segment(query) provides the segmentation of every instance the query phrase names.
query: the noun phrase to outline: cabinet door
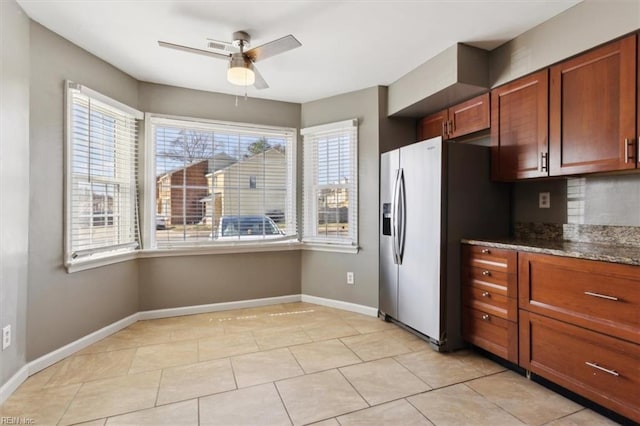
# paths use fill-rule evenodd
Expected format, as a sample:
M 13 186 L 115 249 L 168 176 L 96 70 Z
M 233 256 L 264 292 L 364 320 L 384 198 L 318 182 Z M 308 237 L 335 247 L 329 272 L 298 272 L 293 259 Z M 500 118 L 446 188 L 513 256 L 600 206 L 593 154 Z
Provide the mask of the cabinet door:
M 636 167 L 635 127 L 636 117 L 635 97 L 636 93 L 636 35 L 632 35 L 552 67 L 550 77 L 551 81 L 550 92 L 550 174 L 554 176 L 581 173 L 623 170 Z
M 636 421 L 640 421 L 640 345 L 618 339 L 520 309 L 519 327 L 519 365 L 524 368 Z
M 489 93 L 477 97 L 450 108 L 448 109 L 449 123 L 449 138 L 454 138 L 469 134 L 478 131 L 486 129 L 490 127 L 490 121 L 489 106 L 490 102 Z
M 635 266 L 533 253 L 519 253 L 518 282 L 519 307 L 526 310 L 576 324 L 576 325 L 640 344 L 640 268 Z
M 447 109 L 428 116 L 420 120 L 418 124 L 418 140 L 420 141 L 440 136 L 444 139 L 447 139 L 447 133 L 444 127 L 445 127 L 448 120 L 448 114 Z
M 492 178 L 496 180 L 511 181 L 518 179 L 548 176 L 548 70 L 543 70 L 495 89 L 491 93 L 491 112 Z

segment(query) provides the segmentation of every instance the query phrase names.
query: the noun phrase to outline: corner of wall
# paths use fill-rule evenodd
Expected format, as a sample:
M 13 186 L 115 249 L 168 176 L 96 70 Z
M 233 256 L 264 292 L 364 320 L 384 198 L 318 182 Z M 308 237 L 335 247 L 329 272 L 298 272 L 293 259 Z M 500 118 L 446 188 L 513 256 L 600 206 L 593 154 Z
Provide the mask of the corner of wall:
M 30 41 L 29 24 L 30 20 L 15 0 L 2 0 L 0 6 L 0 94 L 0 158 L 11 160 L 0 162 L 0 191 L 2 198 L 0 205 L 0 257 L 4 260 L 0 264 L 0 327 L 10 325 L 12 329 L 12 344 L 0 353 L 0 402 L 16 384 L 21 383 L 26 359 L 26 332 L 29 235 L 29 185 L 30 161 L 29 138 L 30 58 L 29 47 Z

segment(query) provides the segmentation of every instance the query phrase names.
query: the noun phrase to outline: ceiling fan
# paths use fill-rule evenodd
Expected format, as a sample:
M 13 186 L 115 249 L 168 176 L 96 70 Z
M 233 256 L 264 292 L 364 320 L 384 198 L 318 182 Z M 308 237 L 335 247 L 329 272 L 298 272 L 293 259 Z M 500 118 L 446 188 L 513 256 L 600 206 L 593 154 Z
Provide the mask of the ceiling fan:
M 159 46 L 198 54 L 229 61 L 229 68 L 227 72 L 227 80 L 233 84 L 244 86 L 254 85 L 257 89 L 264 89 L 269 87 L 265 80 L 254 65 L 254 63 L 301 46 L 300 42 L 291 34 L 248 50 L 251 39 L 250 35 L 243 31 L 233 32 L 233 42 L 219 41 L 208 39 L 208 47 L 219 50 L 229 51 L 233 53 L 221 53 L 180 45 L 162 41 L 158 41 Z

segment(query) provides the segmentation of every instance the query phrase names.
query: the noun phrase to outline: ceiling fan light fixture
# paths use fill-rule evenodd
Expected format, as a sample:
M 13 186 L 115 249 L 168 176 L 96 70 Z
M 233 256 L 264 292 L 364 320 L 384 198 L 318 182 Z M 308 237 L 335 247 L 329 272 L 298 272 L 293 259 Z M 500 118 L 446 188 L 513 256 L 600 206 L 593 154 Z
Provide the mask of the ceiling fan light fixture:
M 255 84 L 255 73 L 253 70 L 253 63 L 240 55 L 234 54 L 231 59 L 227 73 L 227 78 L 230 83 L 241 86 L 249 86 Z

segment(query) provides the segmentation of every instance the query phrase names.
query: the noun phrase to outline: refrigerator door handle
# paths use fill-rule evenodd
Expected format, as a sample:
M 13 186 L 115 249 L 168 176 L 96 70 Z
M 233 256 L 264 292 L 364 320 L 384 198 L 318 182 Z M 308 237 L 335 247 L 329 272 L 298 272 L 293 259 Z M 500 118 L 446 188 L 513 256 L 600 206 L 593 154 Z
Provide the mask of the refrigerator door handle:
M 398 259 L 398 263 L 401 264 L 403 259 L 405 243 L 406 231 L 406 220 L 407 216 L 406 207 L 406 193 L 405 186 L 404 169 L 400 169 L 399 178 L 399 197 L 398 199 L 400 215 L 399 233 L 397 253 Z
M 398 241 L 398 210 L 399 202 L 398 198 L 400 189 L 399 190 L 400 180 L 400 168 L 396 172 L 394 185 L 392 205 L 391 214 L 391 225 L 392 247 L 394 264 L 399 264 L 399 259 L 398 252 L 399 248 Z

